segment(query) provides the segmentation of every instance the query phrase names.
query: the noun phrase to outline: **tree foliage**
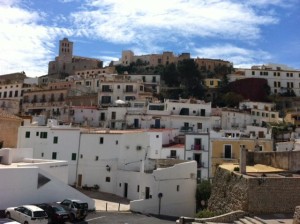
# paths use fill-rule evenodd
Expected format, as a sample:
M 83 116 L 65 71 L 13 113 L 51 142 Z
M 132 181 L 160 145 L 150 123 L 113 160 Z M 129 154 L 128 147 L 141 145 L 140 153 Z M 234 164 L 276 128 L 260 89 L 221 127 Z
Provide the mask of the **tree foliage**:
M 206 180 L 203 180 L 197 185 L 196 196 L 197 205 L 202 209 L 206 208 L 207 202 L 210 197 L 211 193 L 211 185 L 210 181 Z M 205 203 L 204 205 L 200 203 L 202 202 L 200 201 L 204 201 Z

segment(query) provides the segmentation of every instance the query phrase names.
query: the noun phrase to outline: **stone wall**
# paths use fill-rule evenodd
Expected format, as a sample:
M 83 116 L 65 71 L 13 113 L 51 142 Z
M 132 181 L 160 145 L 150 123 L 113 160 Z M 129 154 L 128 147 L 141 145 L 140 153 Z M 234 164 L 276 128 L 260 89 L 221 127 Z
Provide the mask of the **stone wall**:
M 265 178 L 245 175 L 227 170 L 219 167 L 213 181 L 212 194 L 208 204 L 209 210 L 222 213 L 233 211 L 240 210 L 255 214 L 270 213 L 292 213 L 295 207 L 300 204 L 300 185 L 300 178 L 297 174 L 292 177 L 286 177 L 277 175 L 273 175 Z
M 17 146 L 18 133 L 18 129 L 21 125 L 21 118 L 20 120 L 1 118 L 0 116 L 0 142 L 3 141 L 3 148 L 16 148 Z
M 248 191 L 249 185 L 247 179 L 243 178 L 243 176 L 237 173 L 226 170 L 219 167 L 217 170 L 213 180 L 212 187 L 212 193 L 208 203 L 208 209 L 222 214 L 225 213 L 238 210 L 248 211 Z
M 278 168 L 285 169 L 291 171 L 299 171 L 300 169 L 300 162 L 299 164 L 300 158 L 300 151 L 284 151 L 280 152 L 248 152 L 247 155 L 247 164 L 249 165 L 258 164 L 262 164 Z
M 255 214 L 264 213 L 292 213 L 296 206 L 300 204 L 300 178 L 294 177 L 267 177 L 264 181 L 260 178 L 252 178 L 248 180 L 249 185 L 248 192 L 248 211 Z

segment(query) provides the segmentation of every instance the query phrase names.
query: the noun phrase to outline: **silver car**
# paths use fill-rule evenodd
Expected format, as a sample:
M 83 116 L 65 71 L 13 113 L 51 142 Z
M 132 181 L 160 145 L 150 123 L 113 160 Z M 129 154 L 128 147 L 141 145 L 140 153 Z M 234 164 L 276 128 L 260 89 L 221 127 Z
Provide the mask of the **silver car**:
M 48 222 L 48 217 L 45 211 L 42 209 L 36 206 L 32 205 L 22 205 L 24 206 L 14 207 L 10 207 L 5 210 L 5 213 L 6 217 L 17 221 L 23 224 L 47 224 Z

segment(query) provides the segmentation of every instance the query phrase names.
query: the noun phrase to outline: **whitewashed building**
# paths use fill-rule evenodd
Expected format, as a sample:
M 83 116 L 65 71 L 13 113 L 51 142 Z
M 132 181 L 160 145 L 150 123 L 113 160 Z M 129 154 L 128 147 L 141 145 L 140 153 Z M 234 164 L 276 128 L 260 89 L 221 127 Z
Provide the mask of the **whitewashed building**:
M 197 163 L 197 179 L 199 180 L 204 179 L 208 179 L 210 171 L 209 170 L 210 164 L 209 166 L 210 158 L 210 138 L 209 133 L 193 133 L 189 134 L 186 134 L 185 151 L 185 159 L 190 160 L 195 160 Z
M 9 148 L 0 149 L 0 176 L 1 180 L 6 180 L 0 182 L 0 197 L 1 201 L 0 206 L 0 210 L 4 210 L 8 207 L 15 206 L 19 206 L 25 204 L 30 204 L 47 203 L 61 201 L 66 198 L 76 198 L 87 202 L 91 210 L 95 210 L 95 204 L 94 200 L 88 197 L 67 184 L 68 180 L 68 162 L 59 160 L 32 159 L 33 149 L 29 148 L 17 148 L 13 149 Z
M 50 159 L 67 160 L 69 163 L 69 170 L 68 183 L 77 185 L 78 187 L 99 185 L 101 191 L 115 194 L 133 200 L 139 200 L 132 204 L 132 210 L 149 213 L 170 215 L 177 216 L 182 206 L 186 207 L 179 215 L 193 215 L 195 211 L 196 172 L 197 166 L 195 161 L 187 161 L 181 160 L 183 149 L 175 146 L 174 142 L 179 133 L 177 129 L 139 129 L 133 130 L 87 129 L 83 129 L 66 126 L 56 126 L 54 121 L 54 125 L 42 126 L 23 126 L 19 128 L 18 145 L 24 147 L 32 147 L 34 151 L 34 157 L 41 159 Z M 160 211 L 157 210 L 158 202 L 157 193 L 162 193 L 165 201 Z M 176 156 L 170 151 L 168 155 L 167 148 L 171 148 L 176 152 Z M 174 191 L 169 190 L 174 187 Z
M 245 77 L 248 78 L 262 78 L 267 80 L 269 85 L 271 89 L 271 93 L 276 94 L 284 94 L 290 92 L 294 92 L 296 96 L 300 96 L 300 70 L 293 69 L 281 64 L 266 64 L 268 65 L 256 66 L 252 66 L 251 69 L 245 69 Z

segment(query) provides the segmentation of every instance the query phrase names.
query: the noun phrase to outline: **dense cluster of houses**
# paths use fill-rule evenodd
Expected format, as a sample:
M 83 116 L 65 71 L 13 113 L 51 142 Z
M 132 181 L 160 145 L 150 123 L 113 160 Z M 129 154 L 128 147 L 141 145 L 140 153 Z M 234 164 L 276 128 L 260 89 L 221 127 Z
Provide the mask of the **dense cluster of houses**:
M 0 140 L 3 148 L 32 149 L 31 157 L 43 164 L 50 160 L 67 161 L 65 168 L 69 171 L 64 178 L 65 183 L 79 187 L 99 185 L 101 191 L 115 194 L 131 200 L 131 210 L 156 214 L 193 216 L 195 209 L 195 193 L 197 181 L 213 178 L 217 166 L 224 163 L 239 163 L 240 148 L 246 148 L 250 151 L 277 151 L 298 150 L 299 146 L 298 142 L 297 121 L 300 116 L 297 112 L 288 113 L 284 118 L 280 117 L 273 103 L 245 101 L 241 102 L 238 108 L 212 108 L 211 103 L 191 98 L 174 100 L 166 99 L 162 102 L 156 99 L 152 93 L 159 93 L 161 86 L 161 79 L 159 74 L 142 75 L 124 74 L 116 74 L 113 67 L 103 67 L 100 60 L 73 56 L 73 43 L 66 38 L 60 41 L 59 56 L 49 64 L 49 75 L 29 79 L 24 73 L 11 74 L 0 76 L 0 106 L 3 110 L 0 114 L 1 127 L 10 123 L 11 128 L 0 132 Z M 280 66 L 273 67 L 269 65 L 245 70 L 236 74 L 229 75 L 231 81 L 254 76 L 267 79 L 273 93 L 277 93 L 286 89 L 293 90 L 296 95 L 300 94 L 300 71 L 294 70 Z M 129 51 L 124 51 L 118 64 L 127 64 L 140 59 L 154 64 L 166 64 L 189 58 L 189 54 L 183 54 L 177 57 L 167 51 L 161 55 L 135 56 Z M 281 133 L 281 141 L 274 142 L 274 135 L 271 124 L 281 123 L 284 119 L 296 127 Z M 210 69 L 218 63 L 227 66 L 232 64 L 219 60 L 198 60 L 200 64 Z M 211 78 L 204 83 L 209 88 L 218 88 L 220 80 Z M 71 75 L 62 78 L 63 71 Z M 55 179 L 57 174 L 53 172 L 51 178 Z M 158 212 L 158 200 L 162 203 Z M 6 114 L 14 114 L 22 117 L 10 116 Z

